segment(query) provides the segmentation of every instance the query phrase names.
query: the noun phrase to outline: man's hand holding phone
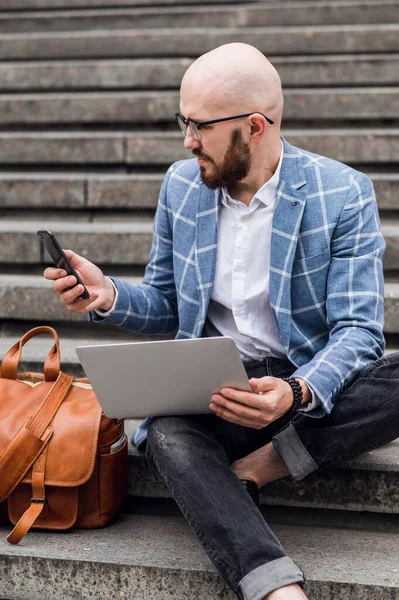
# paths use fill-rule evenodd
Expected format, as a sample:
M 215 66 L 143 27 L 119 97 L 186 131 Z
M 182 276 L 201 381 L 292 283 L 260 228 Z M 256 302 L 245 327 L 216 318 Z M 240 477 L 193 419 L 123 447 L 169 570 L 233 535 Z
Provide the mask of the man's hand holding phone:
M 64 250 L 65 254 L 85 285 L 90 295 L 90 299 L 81 299 L 80 297 L 84 291 L 84 287 L 80 284 L 76 285 L 78 279 L 73 275 L 69 275 L 65 269 L 53 267 L 46 268 L 44 272 L 44 277 L 49 280 L 53 280 L 53 288 L 60 297 L 61 301 L 67 308 L 70 312 L 85 313 L 95 310 L 100 310 L 107 311 L 112 307 L 115 297 L 115 290 L 111 282 L 96 265 L 70 250 Z

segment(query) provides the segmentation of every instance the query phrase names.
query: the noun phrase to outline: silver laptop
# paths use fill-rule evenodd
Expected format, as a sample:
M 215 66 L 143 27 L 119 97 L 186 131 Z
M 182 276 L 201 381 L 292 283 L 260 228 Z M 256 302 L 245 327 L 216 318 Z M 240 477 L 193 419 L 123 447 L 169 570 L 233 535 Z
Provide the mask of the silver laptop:
M 229 337 L 206 337 L 206 338 L 110 344 L 78 347 L 76 351 L 104 413 L 110 418 L 142 418 L 146 416 L 160 416 L 213 413 L 209 408 L 210 396 L 224 386 L 251 391 L 246 372 L 233 339 Z

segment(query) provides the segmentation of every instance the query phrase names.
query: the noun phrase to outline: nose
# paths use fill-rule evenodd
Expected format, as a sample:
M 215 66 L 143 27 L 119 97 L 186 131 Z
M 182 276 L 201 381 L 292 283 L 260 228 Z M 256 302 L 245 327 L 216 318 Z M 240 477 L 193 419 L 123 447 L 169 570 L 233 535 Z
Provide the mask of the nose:
M 194 149 L 192 148 L 197 148 L 201 146 L 201 141 L 197 140 L 194 136 L 192 132 L 190 127 L 187 127 L 186 135 L 185 136 L 184 141 L 184 145 L 185 149 L 190 150 Z

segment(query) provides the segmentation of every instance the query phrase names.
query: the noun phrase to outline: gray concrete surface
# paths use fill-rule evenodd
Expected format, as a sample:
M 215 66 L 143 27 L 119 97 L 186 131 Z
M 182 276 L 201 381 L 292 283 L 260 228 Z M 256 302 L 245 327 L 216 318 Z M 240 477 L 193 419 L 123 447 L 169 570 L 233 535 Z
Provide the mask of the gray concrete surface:
M 193 60 L 186 58 L 175 59 L 161 58 L 155 59 L 132 59 L 84 61 L 86 60 L 50 61 L 9 62 L 0 65 L 0 87 L 1 91 L 60 90 L 79 90 L 136 89 L 179 88 L 182 76 Z M 279 72 L 284 88 L 291 87 L 367 84 L 374 85 L 399 84 L 399 59 L 395 54 L 353 55 L 313 56 L 290 56 L 286 57 L 268 56 Z
M 94 598 L 123 599 L 139 597 L 143 600 L 194 600 L 200 598 L 232 600 L 234 596 L 225 586 L 183 518 L 139 515 L 124 515 L 104 530 L 43 533 L 31 532 L 20 546 L 12 547 L 4 541 L 0 542 L 0 595 L 13 600 L 40 600 L 44 597 L 50 597 L 54 600 L 70 600 Z M 391 600 L 399 598 L 399 578 L 397 564 L 397 534 L 345 530 L 338 528 L 275 525 L 273 529 L 288 553 L 307 574 L 307 591 L 311 598 L 327 600 L 337 596 L 342 600 Z M 0 527 L 0 535 L 3 540 L 9 528 Z
M 285 128 L 283 127 L 282 132 L 289 142 L 307 150 L 330 157 L 345 163 L 365 163 L 374 164 L 399 162 L 399 132 L 398 128 L 376 129 L 338 128 L 309 130 Z M 192 157 L 191 153 L 186 152 L 183 147 L 183 139 L 180 132 L 166 132 L 153 131 L 131 133 L 127 140 L 127 162 L 134 165 L 157 164 L 165 165 L 185 157 Z M 2 145 L 0 136 L 0 157 L 2 153 Z M 15 144 L 20 143 L 15 139 Z
M 179 108 L 179 92 L 158 91 L 146 92 L 117 92 L 83 92 L 47 94 L 0 95 L 0 124 L 17 124 L 21 125 L 46 124 L 87 124 L 148 123 L 175 122 L 175 113 Z M 399 113 L 399 87 L 381 87 L 310 89 L 286 89 L 284 95 L 284 117 L 286 121 L 303 122 L 309 120 L 325 119 L 327 122 L 353 120 L 395 119 Z
M 23 175 L 10 173 L 8 174 L 0 174 L 0 204 L 1 208 L 12 207 L 25 207 L 27 206 L 41 208 L 41 207 L 62 208 L 67 207 L 71 209 L 83 208 L 85 204 L 85 179 L 81 176 L 77 175 L 71 176 L 66 175 L 38 174 Z
M 155 174 L 153 175 L 111 176 L 93 177 L 88 178 L 87 205 L 91 208 L 154 208 L 157 206 L 159 193 L 163 178 L 163 174 Z
M 159 192 L 163 178 L 163 174 L 133 175 L 107 175 L 72 173 L 46 173 L 0 173 L 0 208 L 14 208 L 23 207 L 52 209 L 56 208 L 70 210 L 82 208 L 122 208 L 137 209 L 148 208 L 155 209 L 158 201 Z
M 189 28 L 178 30 L 163 28 L 158 29 L 118 30 L 111 31 L 105 30 L 38 33 L 6 34 L 0 35 L 0 60 L 78 58 L 122 58 L 166 56 L 184 57 L 197 56 L 225 43 L 236 42 L 250 43 L 266 54 L 336 54 L 337 48 L 343 53 L 368 52 L 396 52 L 399 48 L 399 23 L 371 25 L 339 25 L 295 27 L 207 28 Z
M 117 3 L 112 0 L 2 0 L 2 8 L 5 10 L 25 9 L 24 10 L 64 8 L 89 8 L 106 7 L 111 8 L 116 6 L 131 6 L 131 0 L 117 0 Z M 135 5 L 139 6 L 168 5 L 178 5 L 182 4 L 182 0 L 135 0 Z M 213 4 L 224 4 L 226 0 L 208 0 Z M 197 0 L 184 0 L 184 4 L 195 4 Z M 243 0 L 229 0 L 231 4 L 239 3 Z
M 23 274 L 15 275 L 0 275 L 0 319 L 7 319 L 39 321 L 48 320 L 66 322 L 83 322 L 88 319 L 85 315 L 70 313 L 62 306 L 52 289 L 50 282 L 40 275 L 27 275 Z M 385 284 L 385 324 L 384 329 L 385 333 L 399 333 L 399 283 L 389 282 Z M 122 276 L 124 280 L 134 284 L 140 284 L 143 277 L 136 277 Z M 106 271 L 112 275 L 112 266 Z M 46 264 L 50 264 L 50 259 Z
M 47 166 L 64 165 L 74 165 L 83 166 L 89 171 L 99 164 L 110 165 L 134 165 L 143 168 L 153 165 L 168 165 L 183 158 L 192 158 L 192 153 L 183 149 L 183 138 L 176 125 L 176 131 L 166 132 L 155 130 L 149 132 L 119 131 L 37 131 L 0 132 L 0 162 L 5 165 L 17 163 L 23 165 L 43 165 L 42 170 L 45 172 Z M 357 128 L 295 129 L 284 127 L 282 132 L 290 143 L 311 151 L 351 164 L 364 163 L 379 165 L 399 162 L 399 129 L 394 127 L 390 128 Z
M 397 14 L 397 6 L 395 0 L 367 1 L 354 1 L 321 3 L 309 2 L 301 2 L 301 4 L 278 2 L 262 3 L 257 2 L 239 5 L 209 6 L 191 6 L 135 8 L 104 8 L 100 10 L 77 10 L 50 11 L 39 13 L 0 13 L 0 33 L 43 31 L 51 31 L 101 29 L 118 29 L 160 27 L 176 28 L 186 27 L 189 22 L 191 27 L 235 27 L 299 25 L 365 23 L 390 23 L 395 21 Z
M 387 270 L 397 270 L 399 263 L 399 239 L 397 236 L 397 232 L 399 225 L 399 219 L 390 218 L 390 219 L 386 221 L 382 221 L 381 230 L 384 236 L 387 245 L 386 249 L 384 253 L 384 268 Z
M 50 263 L 44 257 L 43 250 L 37 235 L 36 231 L 44 227 L 54 232 L 63 242 L 63 247 L 72 248 L 78 253 L 98 263 L 140 265 L 147 264 L 152 237 L 152 219 L 141 221 L 124 221 L 97 223 L 92 223 L 43 220 L 26 221 L 3 219 L 0 223 L 0 262 L 31 263 Z
M 98 132 L 70 131 L 66 132 L 52 131 L 43 132 L 37 131 L 26 131 L 22 132 L 3 132 L 0 136 L 0 162 L 4 164 L 26 163 L 67 164 L 111 164 L 124 162 L 124 137 L 123 133 L 102 131 Z
M 110 88 L 146 89 L 179 87 L 184 72 L 193 61 L 185 58 L 175 59 L 168 59 L 162 58 L 156 59 L 146 58 L 148 59 L 90 61 L 84 60 L 66 61 L 61 63 L 57 61 L 43 61 L 15 62 L 0 66 L 0 90 L 58 89 L 63 90 L 68 88 L 77 89 L 81 88 L 98 90 Z M 386 70 L 383 66 L 382 71 Z
M 136 219 L 129 221 L 116 217 L 115 219 L 99 218 L 93 223 L 89 223 L 82 220 L 76 221 L 53 219 L 32 220 L 6 219 L 0 220 L 0 262 L 42 264 L 44 260 L 41 246 L 35 231 L 44 227 L 51 230 L 62 239 L 64 247 L 72 248 L 78 253 L 100 264 L 139 265 L 147 265 L 152 238 L 152 218 L 144 218 L 140 221 Z M 389 270 L 397 270 L 399 257 L 399 219 L 381 219 L 381 230 L 385 238 L 387 246 L 384 256 L 384 269 Z
M 120 175 L 111 174 L 107 175 L 72 173 L 26 173 L 26 174 L 7 172 L 0 175 L 0 204 L 2 208 L 16 209 L 20 207 L 44 209 L 62 209 L 68 211 L 82 209 L 82 214 L 90 210 L 90 215 L 95 216 L 94 209 L 156 209 L 158 198 L 164 174 Z M 380 210 L 394 210 L 398 208 L 399 180 L 399 175 L 390 173 L 369 173 L 374 185 L 376 196 Z M 111 218 L 109 214 L 106 218 Z
M 77 377 L 86 376 L 76 356 L 76 348 L 81 345 L 101 344 L 119 342 L 149 341 L 165 339 L 169 339 L 174 336 L 168 335 L 151 336 L 129 332 L 115 328 L 97 327 L 91 326 L 90 329 L 77 327 L 76 322 L 71 332 L 71 326 L 67 326 L 68 332 L 57 322 L 46 319 L 46 323 L 55 327 L 60 336 L 61 367 L 63 371 Z M 31 340 L 24 348 L 19 367 L 20 372 L 28 371 L 43 372 L 44 360 L 53 345 L 50 336 L 41 336 Z M 1 358 L 28 329 L 37 325 L 37 323 L 25 321 L 22 327 L 18 328 L 14 322 L 5 327 L 0 328 L 0 354 Z M 1 329 L 9 329 L 4 334 Z

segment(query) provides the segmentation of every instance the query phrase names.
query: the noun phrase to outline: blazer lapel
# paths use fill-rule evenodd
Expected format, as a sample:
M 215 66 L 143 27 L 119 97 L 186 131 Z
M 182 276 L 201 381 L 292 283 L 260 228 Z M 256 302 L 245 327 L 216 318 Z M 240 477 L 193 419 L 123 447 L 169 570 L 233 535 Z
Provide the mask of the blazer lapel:
M 200 303 L 199 318 L 197 321 L 195 335 L 197 336 L 201 335 L 207 312 L 212 288 L 214 280 L 217 254 L 218 228 L 221 198 L 221 189 L 210 190 L 201 182 L 196 219 L 196 248 L 195 253 L 196 259 L 197 281 L 197 286 Z
M 304 187 L 306 183 L 302 162 L 302 158 L 297 149 L 289 144 L 283 137 L 284 152 L 279 184 L 276 199 L 276 207 L 273 219 L 271 246 L 270 271 L 270 301 L 272 310 L 275 315 L 284 346 L 288 351 L 291 325 L 291 276 L 301 222 L 305 208 L 306 198 Z

